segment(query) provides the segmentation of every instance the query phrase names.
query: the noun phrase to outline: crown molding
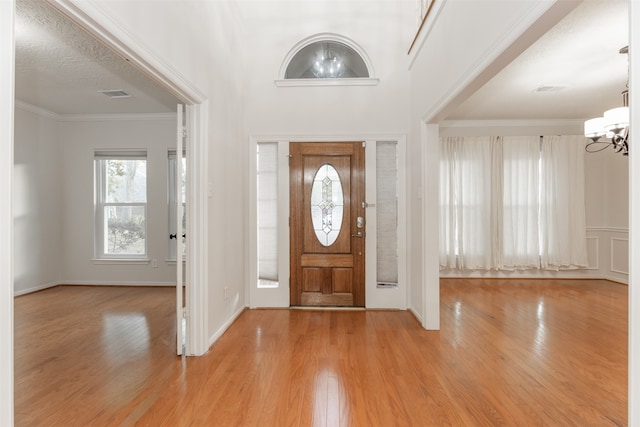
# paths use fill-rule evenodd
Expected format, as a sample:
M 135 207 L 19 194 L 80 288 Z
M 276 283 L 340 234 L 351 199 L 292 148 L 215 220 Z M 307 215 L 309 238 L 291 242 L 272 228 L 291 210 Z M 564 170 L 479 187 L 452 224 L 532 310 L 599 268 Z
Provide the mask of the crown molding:
M 176 120 L 176 113 L 118 113 L 116 114 L 72 114 L 58 115 L 58 121 L 63 122 L 79 122 L 102 121 L 138 121 L 161 120 Z
M 59 120 L 61 116 L 51 111 L 28 103 L 17 99 L 15 101 L 15 107 L 25 111 L 33 113 L 42 117 Z
M 28 103 L 17 99 L 15 101 L 15 107 L 28 112 L 47 118 L 55 120 L 59 122 L 78 122 L 101 121 L 128 121 L 163 120 L 176 120 L 176 113 L 126 113 L 104 114 L 58 114 L 51 111 Z
M 441 128 L 475 128 L 504 127 L 538 127 L 561 126 L 577 126 L 582 127 L 584 123 L 584 120 L 578 119 L 519 119 L 517 120 L 444 120 L 439 123 Z

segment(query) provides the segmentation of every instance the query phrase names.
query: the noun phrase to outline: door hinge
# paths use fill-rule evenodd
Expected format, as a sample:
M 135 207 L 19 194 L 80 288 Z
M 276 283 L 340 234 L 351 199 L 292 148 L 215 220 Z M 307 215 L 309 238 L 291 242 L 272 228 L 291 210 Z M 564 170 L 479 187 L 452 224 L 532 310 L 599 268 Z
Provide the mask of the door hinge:
M 183 307 L 182 312 L 182 318 L 184 319 L 188 318 L 188 316 L 187 309 Z
M 180 130 L 180 134 L 182 138 L 187 138 L 188 134 L 188 131 L 186 127 L 182 126 Z
M 362 141 L 362 148 L 366 148 L 366 141 Z

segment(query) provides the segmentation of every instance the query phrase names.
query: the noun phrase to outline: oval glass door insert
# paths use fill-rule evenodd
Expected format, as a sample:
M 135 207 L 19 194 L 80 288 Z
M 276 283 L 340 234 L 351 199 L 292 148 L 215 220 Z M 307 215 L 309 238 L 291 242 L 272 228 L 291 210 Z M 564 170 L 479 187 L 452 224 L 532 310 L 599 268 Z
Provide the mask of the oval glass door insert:
M 326 247 L 330 246 L 337 240 L 342 224 L 343 218 L 344 198 L 341 180 L 336 169 L 331 165 L 327 163 L 320 166 L 315 175 L 311 190 L 311 213 L 314 230 L 317 238 L 322 245 Z

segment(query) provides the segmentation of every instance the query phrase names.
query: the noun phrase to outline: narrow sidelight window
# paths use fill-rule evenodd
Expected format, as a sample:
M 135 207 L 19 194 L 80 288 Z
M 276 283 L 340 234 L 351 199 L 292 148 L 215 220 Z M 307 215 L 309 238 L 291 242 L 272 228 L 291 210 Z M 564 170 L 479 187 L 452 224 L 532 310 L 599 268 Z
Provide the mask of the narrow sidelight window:
M 275 141 L 267 143 L 259 143 L 257 147 L 257 193 L 258 251 L 258 288 L 274 288 L 279 286 L 278 267 L 278 226 L 277 221 L 278 213 L 278 145 Z
M 378 141 L 376 145 L 376 210 L 377 216 L 376 273 L 378 286 L 393 286 L 398 284 L 398 171 L 397 142 L 382 142 Z

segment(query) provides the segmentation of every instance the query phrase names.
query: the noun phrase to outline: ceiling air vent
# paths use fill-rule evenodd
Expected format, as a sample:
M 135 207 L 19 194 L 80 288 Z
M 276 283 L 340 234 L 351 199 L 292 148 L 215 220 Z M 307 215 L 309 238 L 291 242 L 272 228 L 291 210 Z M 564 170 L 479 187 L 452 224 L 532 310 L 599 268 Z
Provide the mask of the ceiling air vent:
M 110 98 L 114 99 L 117 98 L 126 98 L 131 97 L 131 95 L 123 90 L 119 89 L 115 89 L 117 90 L 99 90 L 98 92 L 103 94 Z

